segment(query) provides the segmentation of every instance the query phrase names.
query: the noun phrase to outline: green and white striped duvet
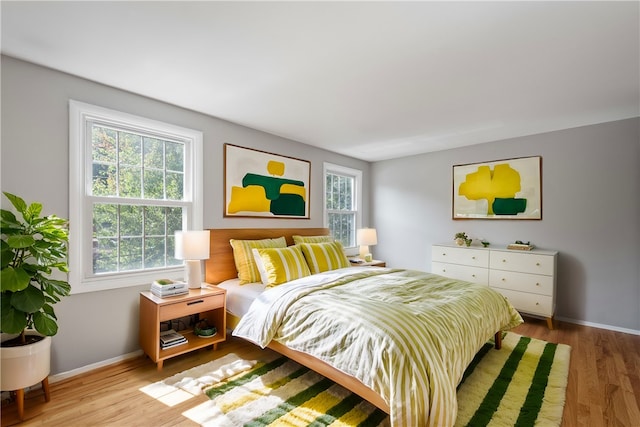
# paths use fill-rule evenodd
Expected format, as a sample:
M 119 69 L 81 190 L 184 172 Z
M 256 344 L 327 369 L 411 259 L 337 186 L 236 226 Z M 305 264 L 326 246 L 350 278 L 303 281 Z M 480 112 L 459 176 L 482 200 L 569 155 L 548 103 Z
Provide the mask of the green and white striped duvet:
M 500 294 L 485 286 L 462 282 L 419 271 L 357 267 L 336 270 L 303 278 L 265 291 L 241 320 L 233 334 L 264 347 L 273 339 L 290 348 L 310 354 L 357 378 L 382 396 L 389 405 L 391 423 L 395 426 L 454 426 L 457 413 L 456 387 L 465 369 L 476 353 L 496 331 L 509 329 L 522 322 L 520 315 Z

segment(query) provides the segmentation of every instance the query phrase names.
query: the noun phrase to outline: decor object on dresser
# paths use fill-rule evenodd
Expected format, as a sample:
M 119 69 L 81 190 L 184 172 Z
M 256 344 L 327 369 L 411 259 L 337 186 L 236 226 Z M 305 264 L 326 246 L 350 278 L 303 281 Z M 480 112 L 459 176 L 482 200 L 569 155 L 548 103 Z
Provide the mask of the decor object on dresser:
M 528 251 L 514 251 L 504 248 L 459 247 L 447 244 L 432 245 L 432 260 L 431 273 L 453 278 L 487 285 L 494 288 L 508 298 L 515 308 L 522 312 L 547 318 L 548 329 L 553 329 L 553 320 L 555 309 L 557 252 L 535 249 Z
M 462 245 L 470 246 L 472 242 L 473 239 L 469 238 L 466 232 L 459 232 L 455 234 L 454 239 L 454 240 L 458 246 L 464 246 Z
M 542 219 L 541 172 L 541 156 L 500 160 L 481 163 L 458 165 L 453 165 L 453 198 L 452 215 L 453 219 L 521 219 L 538 220 Z
M 225 143 L 224 148 L 225 167 L 224 176 L 224 217 L 240 217 L 255 216 L 267 218 L 309 218 L 310 171 L 311 163 L 307 161 L 253 149 L 245 148 Z
M 50 369 L 50 355 L 51 337 L 57 333 L 58 325 L 53 305 L 69 294 L 71 289 L 68 281 L 51 278 L 53 270 L 68 273 L 67 254 L 68 230 L 66 220 L 53 215 L 41 216 L 42 206 L 39 202 L 27 205 L 23 199 L 8 192 L 3 193 L 23 219 L 19 219 L 10 211 L 1 209 L 1 240 L 2 263 L 0 286 L 1 318 L 0 329 L 3 334 L 10 334 L 0 347 L 1 390 L 15 392 L 20 420 L 24 415 L 24 388 L 41 382 L 47 402 L 50 398 L 48 380 Z
M 164 298 L 157 297 L 150 292 L 140 292 L 139 338 L 140 345 L 145 354 L 157 364 L 157 369 L 161 370 L 166 359 L 211 345 L 215 352 L 218 343 L 225 341 L 226 337 L 226 290 L 217 287 L 213 289 L 205 288 L 191 289 L 187 295 Z M 162 341 L 161 323 L 191 315 L 196 315 L 198 319 L 195 330 L 191 331 L 182 330 L 174 331 L 186 338 L 186 343 L 182 342 L 175 346 L 164 347 Z M 205 333 L 211 331 L 208 335 L 198 334 L 205 318 L 207 327 Z M 217 333 L 213 332 L 214 328 Z
M 201 260 L 209 259 L 209 230 L 203 230 L 197 231 L 193 230 L 185 231 L 175 231 L 175 258 L 185 260 L 185 275 L 184 279 L 190 289 L 201 288 L 202 276 Z
M 357 229 L 356 239 L 359 246 L 359 257 L 369 263 L 373 259 L 368 246 L 377 245 L 377 234 L 376 229 L 372 228 Z

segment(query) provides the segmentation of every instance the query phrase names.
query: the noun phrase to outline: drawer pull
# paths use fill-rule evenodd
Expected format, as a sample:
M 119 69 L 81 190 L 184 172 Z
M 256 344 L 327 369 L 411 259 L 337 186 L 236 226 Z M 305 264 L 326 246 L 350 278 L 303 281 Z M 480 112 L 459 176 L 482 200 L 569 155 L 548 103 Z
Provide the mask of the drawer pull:
M 540 263 L 536 263 L 536 266 L 540 266 Z
M 537 281 L 536 286 L 540 286 L 540 282 L 539 284 Z
M 505 263 L 506 261 L 506 259 L 503 259 L 502 262 Z
M 536 306 L 539 306 L 540 305 L 539 302 L 536 302 Z
M 503 278 L 500 280 L 504 282 L 507 280 L 504 278 Z
M 203 300 L 195 300 L 197 301 L 192 301 L 187 303 L 187 305 L 192 305 L 202 303 L 205 301 Z
M 475 274 L 471 274 L 473 275 L 471 276 L 475 278 L 477 276 Z
M 474 260 L 477 258 L 474 256 L 472 256 L 472 259 Z

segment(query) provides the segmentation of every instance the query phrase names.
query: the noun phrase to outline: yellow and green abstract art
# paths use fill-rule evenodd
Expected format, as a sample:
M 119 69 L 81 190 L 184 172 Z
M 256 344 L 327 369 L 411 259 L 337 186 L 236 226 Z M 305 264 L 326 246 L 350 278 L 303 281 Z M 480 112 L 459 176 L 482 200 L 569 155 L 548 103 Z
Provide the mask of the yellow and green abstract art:
M 530 157 L 454 166 L 453 171 L 453 219 L 541 219 L 542 214 L 541 203 L 541 156 Z
M 308 218 L 308 204 L 310 169 L 310 162 L 266 152 L 225 144 L 225 216 L 252 216 L 269 217 Z

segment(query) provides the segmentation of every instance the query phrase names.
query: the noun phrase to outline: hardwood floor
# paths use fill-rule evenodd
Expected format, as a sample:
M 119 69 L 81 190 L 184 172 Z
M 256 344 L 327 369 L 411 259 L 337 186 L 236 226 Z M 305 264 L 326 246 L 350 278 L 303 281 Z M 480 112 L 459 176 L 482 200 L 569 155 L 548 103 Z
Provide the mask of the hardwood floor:
M 180 414 L 186 410 L 208 399 L 202 395 L 172 407 L 167 406 L 138 391 L 142 387 L 231 352 L 247 358 L 259 358 L 263 350 L 239 339 L 230 338 L 227 342 L 219 345 L 218 351 L 202 350 L 166 361 L 162 371 L 157 371 L 154 363 L 143 357 L 128 360 L 81 375 L 51 384 L 51 402 L 45 403 L 41 389 L 26 394 L 25 402 L 25 421 L 19 424 L 15 402 L 2 402 L 1 425 L 94 426 L 193 426 L 197 425 Z M 613 426 L 640 427 L 640 336 L 558 322 L 555 330 L 548 330 L 545 321 L 527 318 L 525 324 L 515 328 L 514 332 L 548 341 L 569 344 L 572 348 L 567 396 L 562 425 L 566 427 L 579 426 Z

